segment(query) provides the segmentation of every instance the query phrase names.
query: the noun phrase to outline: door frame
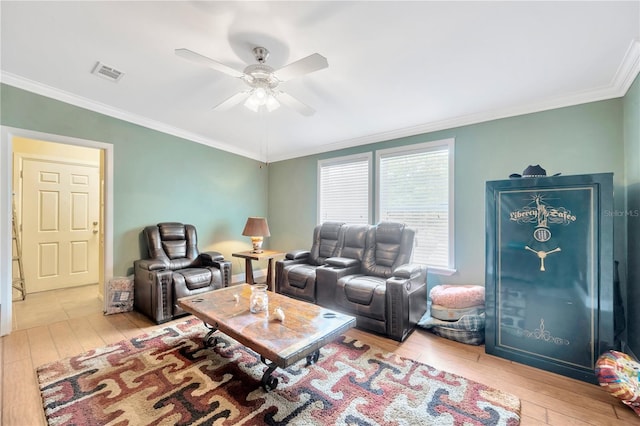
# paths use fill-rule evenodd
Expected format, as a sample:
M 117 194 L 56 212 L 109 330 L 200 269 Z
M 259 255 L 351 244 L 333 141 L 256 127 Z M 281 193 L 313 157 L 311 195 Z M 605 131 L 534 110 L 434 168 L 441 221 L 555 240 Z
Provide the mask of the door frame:
M 113 276 L 113 176 L 114 148 L 113 144 L 102 142 L 34 131 L 6 126 L 0 126 L 0 268 L 0 336 L 9 334 L 12 329 L 12 239 L 11 234 L 12 206 L 11 202 L 13 175 L 13 137 L 20 137 L 99 149 L 104 151 L 104 223 L 103 278 L 104 288 Z M 102 294 L 106 294 L 105 287 Z

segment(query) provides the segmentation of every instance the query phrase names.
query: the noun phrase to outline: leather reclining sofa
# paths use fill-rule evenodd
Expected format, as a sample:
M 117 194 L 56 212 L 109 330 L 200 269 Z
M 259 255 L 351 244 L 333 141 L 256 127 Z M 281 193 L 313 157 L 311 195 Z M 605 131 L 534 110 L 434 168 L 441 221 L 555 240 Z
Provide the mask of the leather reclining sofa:
M 427 267 L 422 265 L 411 263 L 414 244 L 415 231 L 398 222 L 382 222 L 376 225 L 347 224 L 336 222 L 326 222 L 314 228 L 311 250 L 298 250 L 287 253 L 284 259 L 276 262 L 276 292 L 355 316 L 358 328 L 381 334 L 402 342 L 412 331 L 427 309 Z

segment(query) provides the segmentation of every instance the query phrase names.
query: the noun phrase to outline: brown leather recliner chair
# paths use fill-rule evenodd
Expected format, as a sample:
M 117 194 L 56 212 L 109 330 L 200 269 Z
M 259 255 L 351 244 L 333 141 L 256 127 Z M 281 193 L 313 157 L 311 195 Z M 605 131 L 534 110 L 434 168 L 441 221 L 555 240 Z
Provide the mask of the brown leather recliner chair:
M 138 260 L 134 262 L 134 308 L 147 316 L 158 324 L 188 314 L 176 304 L 178 298 L 201 293 L 228 286 L 231 278 L 231 261 L 225 261 L 223 255 L 217 252 L 199 252 L 197 246 L 197 234 L 194 226 L 175 222 L 165 222 L 157 225 L 144 227 L 143 233 L 148 249 L 149 259 Z
M 310 250 L 297 250 L 286 253 L 285 258 L 276 262 L 276 292 L 305 301 L 316 303 L 316 269 L 324 265 L 326 258 L 339 256 L 343 241 L 345 229 L 342 222 L 326 222 L 314 228 L 312 246 Z
M 412 256 L 415 232 L 401 223 L 382 222 L 367 229 L 364 255 L 357 249 L 352 254 L 343 249 L 341 257 L 326 259 L 327 266 L 317 270 L 317 284 L 320 292 L 333 292 L 319 297 L 320 304 L 331 307 L 356 317 L 357 327 L 383 334 L 397 341 L 403 341 L 415 327 L 427 309 L 427 266 L 410 263 Z M 348 229 L 344 244 L 350 240 Z M 354 237 L 360 234 L 355 232 Z

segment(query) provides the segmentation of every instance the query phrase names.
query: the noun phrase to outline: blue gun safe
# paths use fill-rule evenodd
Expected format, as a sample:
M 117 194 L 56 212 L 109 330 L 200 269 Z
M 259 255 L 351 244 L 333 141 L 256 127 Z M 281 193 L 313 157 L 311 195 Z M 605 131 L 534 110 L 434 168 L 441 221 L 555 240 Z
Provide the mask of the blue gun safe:
M 614 348 L 613 277 L 613 173 L 550 177 L 522 178 L 486 182 L 486 337 L 485 349 L 487 353 L 584 381 L 595 383 L 594 366 L 599 354 Z

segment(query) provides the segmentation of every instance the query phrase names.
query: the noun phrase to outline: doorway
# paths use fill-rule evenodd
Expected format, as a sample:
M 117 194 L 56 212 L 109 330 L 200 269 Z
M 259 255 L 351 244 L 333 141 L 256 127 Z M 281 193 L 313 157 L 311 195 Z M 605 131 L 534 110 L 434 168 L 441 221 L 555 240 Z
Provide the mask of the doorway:
M 74 155 L 86 159 L 87 151 L 99 159 L 97 163 L 98 189 L 97 218 L 88 219 L 89 233 L 92 237 L 95 231 L 98 250 L 97 256 L 92 261 L 84 250 L 85 242 L 77 243 L 71 256 L 75 258 L 76 273 L 92 266 L 98 269 L 97 277 L 99 296 L 104 300 L 104 285 L 113 275 L 112 241 L 113 217 L 112 211 L 113 199 L 113 145 L 105 143 L 5 127 L 1 127 L 2 147 L 0 154 L 0 168 L 2 175 L 2 183 L 0 203 L 0 257 L 3 263 L 2 267 L 0 293 L 0 335 L 8 334 L 12 328 L 12 305 L 13 293 L 11 283 L 13 265 L 11 259 L 10 251 L 12 247 L 11 240 L 12 201 L 14 189 L 18 196 L 33 193 L 33 188 L 22 187 L 26 180 L 20 178 L 21 170 L 24 177 L 24 170 L 16 165 L 27 158 L 45 157 L 50 161 L 53 157 L 56 167 L 68 162 L 70 168 L 76 167 L 79 161 Z M 34 153 L 24 149 L 23 140 L 36 141 L 29 143 L 37 145 L 39 152 Z M 75 169 L 70 175 L 81 184 L 87 179 Z M 71 212 L 76 218 L 84 216 L 85 209 L 78 203 L 75 212 Z M 76 201 L 85 201 L 81 191 L 69 191 L 76 197 Z M 32 203 L 30 210 L 43 200 L 40 194 Z M 44 197 L 55 197 L 58 191 L 45 191 Z M 55 271 L 55 267 L 51 263 L 47 265 L 48 271 Z M 21 208 L 29 207 L 23 201 L 17 205 Z M 34 255 L 23 247 L 23 254 Z M 83 285 L 82 281 L 76 281 L 75 285 Z M 27 282 L 27 298 L 30 290 Z M 56 246 L 49 243 L 48 248 Z
M 100 183 L 102 179 L 102 153 L 100 149 L 16 137 L 13 141 L 13 189 L 18 228 L 22 249 L 22 257 L 26 294 L 100 283 L 99 274 L 102 264 L 102 247 L 101 204 Z

